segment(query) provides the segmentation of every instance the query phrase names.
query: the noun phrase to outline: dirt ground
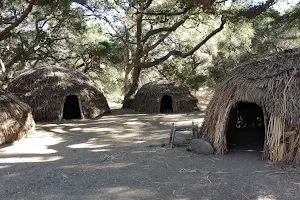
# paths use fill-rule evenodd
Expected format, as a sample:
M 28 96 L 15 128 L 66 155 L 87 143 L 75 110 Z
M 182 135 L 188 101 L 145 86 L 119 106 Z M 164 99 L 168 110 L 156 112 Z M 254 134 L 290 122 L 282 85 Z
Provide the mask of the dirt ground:
M 209 200 L 236 200 L 250 199 L 265 200 L 300 199 L 300 170 L 292 167 L 283 167 L 261 160 L 261 152 L 237 151 L 231 152 L 226 155 L 199 155 L 186 151 L 184 146 L 171 149 L 164 147 L 149 147 L 152 141 L 168 141 L 171 123 L 174 122 L 178 125 L 190 125 L 192 121 L 200 124 L 203 119 L 204 113 L 174 114 L 165 115 L 161 114 L 138 114 L 128 110 L 114 110 L 112 114 L 103 117 L 97 120 L 82 120 L 57 123 L 37 124 L 37 133 L 8 146 L 2 146 L 0 150 L 0 199 L 54 199 L 62 200 L 76 199 L 80 200 L 91 199 L 117 199 L 124 200 L 135 199 L 198 200 L 202 199 Z

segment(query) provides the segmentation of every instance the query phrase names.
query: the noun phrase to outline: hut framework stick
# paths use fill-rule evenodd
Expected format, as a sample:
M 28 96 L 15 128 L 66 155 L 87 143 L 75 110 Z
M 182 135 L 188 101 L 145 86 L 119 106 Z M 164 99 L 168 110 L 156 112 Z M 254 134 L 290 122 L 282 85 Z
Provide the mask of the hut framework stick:
M 195 131 L 196 133 L 194 122 L 192 120 L 192 133 L 193 133 L 192 137 L 195 138 Z
M 174 123 L 172 124 L 171 137 L 171 142 L 170 147 L 172 150 L 174 141 L 176 129 L 175 128 Z
M 174 123 L 172 123 L 170 135 L 169 142 L 169 144 L 171 144 L 173 131 L 174 127 Z

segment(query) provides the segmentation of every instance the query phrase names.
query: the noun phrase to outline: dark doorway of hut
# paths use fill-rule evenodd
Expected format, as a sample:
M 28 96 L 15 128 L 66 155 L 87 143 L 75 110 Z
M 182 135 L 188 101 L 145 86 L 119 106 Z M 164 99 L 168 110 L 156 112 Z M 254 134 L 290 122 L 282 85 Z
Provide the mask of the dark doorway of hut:
M 244 102 L 239 102 L 230 110 L 228 125 L 226 134 L 227 146 L 229 152 L 237 150 L 250 151 L 261 152 L 263 151 L 265 135 L 264 120 L 263 112 L 261 107 L 254 103 Z
M 173 104 L 172 106 L 173 102 L 172 97 L 168 95 L 164 95 L 161 100 L 160 107 L 160 113 L 173 113 Z
M 65 100 L 63 110 L 63 119 L 69 120 L 70 119 L 81 119 L 81 114 L 79 102 L 78 97 L 75 95 L 70 95 L 65 98 Z

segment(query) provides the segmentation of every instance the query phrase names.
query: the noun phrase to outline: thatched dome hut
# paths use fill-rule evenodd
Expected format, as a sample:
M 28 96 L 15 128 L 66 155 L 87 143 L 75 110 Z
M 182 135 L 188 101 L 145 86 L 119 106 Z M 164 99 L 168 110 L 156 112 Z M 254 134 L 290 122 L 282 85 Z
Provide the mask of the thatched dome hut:
M 35 124 L 31 112 L 31 108 L 26 104 L 17 99 L 14 95 L 10 94 L 5 94 L 2 92 L 0 92 L 0 144 L 10 143 L 14 141 L 18 140 L 25 136 L 34 132 Z
M 69 69 L 57 67 L 41 67 L 43 68 L 31 69 L 21 74 L 12 81 L 8 86 L 9 90 L 30 106 L 33 110 L 33 116 L 36 121 L 52 121 L 66 119 L 74 119 L 95 118 L 110 112 L 107 102 L 102 92 L 97 88 L 92 80 L 88 76 L 81 72 Z
M 175 83 L 158 82 L 160 83 L 151 82 L 142 86 L 135 96 L 130 106 L 133 109 L 139 112 L 146 113 L 172 113 L 189 112 L 193 111 L 198 110 L 197 104 L 197 100 L 191 93 L 188 87 L 183 85 L 179 85 Z
M 217 153 L 225 153 L 229 148 L 232 141 L 236 144 L 239 142 L 250 144 L 254 142 L 262 143 L 263 156 L 275 162 L 296 163 L 300 164 L 300 97 L 299 93 L 300 89 L 300 49 L 293 49 L 259 58 L 244 64 L 232 71 L 228 76 L 217 88 L 214 96 L 207 107 L 206 114 L 200 133 L 201 135 L 212 143 Z

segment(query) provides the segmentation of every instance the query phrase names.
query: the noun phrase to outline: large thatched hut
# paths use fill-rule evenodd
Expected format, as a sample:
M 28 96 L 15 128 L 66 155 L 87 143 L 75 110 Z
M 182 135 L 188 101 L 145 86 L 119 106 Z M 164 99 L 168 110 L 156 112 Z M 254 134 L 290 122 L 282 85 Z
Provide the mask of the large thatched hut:
M 197 103 L 197 99 L 191 94 L 190 89 L 186 86 L 177 84 L 173 82 L 170 83 L 166 82 L 152 82 L 142 86 L 135 96 L 129 107 L 139 112 L 146 113 L 172 113 L 189 112 L 193 111 L 198 110 Z
M 218 153 L 224 153 L 230 148 L 232 143 L 235 145 L 247 145 L 252 146 L 252 148 L 259 146 L 263 152 L 264 157 L 276 162 L 295 163 L 300 163 L 300 97 L 299 93 L 300 89 L 300 49 L 293 49 L 259 58 L 244 64 L 232 71 L 228 76 L 217 88 L 214 96 L 208 105 L 205 118 L 200 133 L 205 138 L 211 142 Z
M 17 99 L 14 95 L 10 94 L 5 94 L 2 92 L 0 92 L 0 144 L 10 143 L 14 141 L 18 140 L 25 136 L 34 132 L 35 124 L 31 112 L 31 108 L 26 104 Z
M 94 82 L 86 75 L 78 71 L 57 67 L 41 67 L 43 68 L 31 69 L 21 74 L 12 81 L 8 86 L 9 90 L 30 106 L 33 110 L 33 116 L 36 121 L 50 121 L 66 119 L 74 119 L 95 118 L 103 115 L 106 113 L 110 112 L 107 102 L 102 92 L 96 87 Z

